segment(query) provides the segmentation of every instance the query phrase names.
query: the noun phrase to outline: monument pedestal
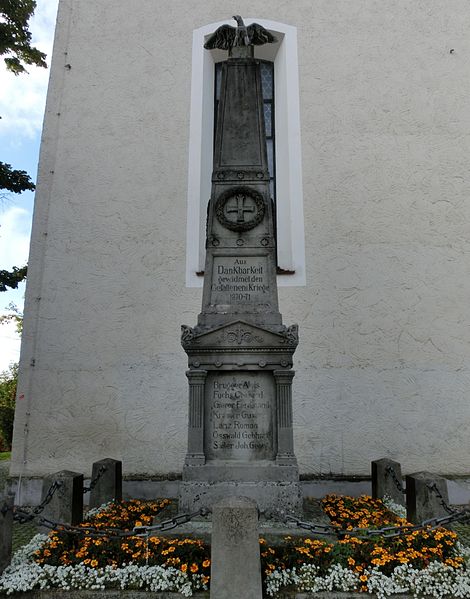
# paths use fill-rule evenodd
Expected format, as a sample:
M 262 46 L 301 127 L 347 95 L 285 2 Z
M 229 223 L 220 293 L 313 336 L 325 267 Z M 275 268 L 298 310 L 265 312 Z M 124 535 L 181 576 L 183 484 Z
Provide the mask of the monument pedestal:
M 275 332 L 240 320 L 206 331 L 184 327 L 182 342 L 189 359 L 190 370 L 186 373 L 189 383 L 189 409 L 188 450 L 185 461 L 180 496 L 180 509 L 191 510 L 211 506 L 225 496 L 242 495 L 254 499 L 261 509 L 286 509 L 299 512 L 302 503 L 297 464 L 293 448 L 292 413 L 292 356 L 298 343 L 297 328 L 279 326 Z

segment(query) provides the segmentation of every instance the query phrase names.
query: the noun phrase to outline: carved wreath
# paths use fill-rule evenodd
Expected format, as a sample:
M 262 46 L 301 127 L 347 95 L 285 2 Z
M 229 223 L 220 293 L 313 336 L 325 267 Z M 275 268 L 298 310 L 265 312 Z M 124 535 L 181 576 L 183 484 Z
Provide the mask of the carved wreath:
M 243 343 L 263 343 L 263 338 L 259 336 L 253 334 L 253 332 L 239 327 L 238 328 L 224 331 L 220 337 L 220 341 L 228 343 L 241 345 Z
M 218 220 L 223 226 L 232 231 L 247 231 L 257 226 L 263 220 L 265 212 L 265 203 L 262 194 L 255 190 L 245 186 L 237 186 L 224 191 L 218 198 L 215 207 L 215 213 Z M 237 217 L 231 220 L 226 213 L 233 213 Z M 246 200 L 252 200 L 251 206 L 245 206 Z

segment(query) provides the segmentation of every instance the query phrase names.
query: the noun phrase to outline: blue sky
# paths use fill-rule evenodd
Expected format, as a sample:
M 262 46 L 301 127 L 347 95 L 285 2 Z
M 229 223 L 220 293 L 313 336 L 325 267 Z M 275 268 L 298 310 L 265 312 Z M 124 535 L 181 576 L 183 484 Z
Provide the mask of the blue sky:
M 32 67 L 28 67 L 28 74 L 16 76 L 6 71 L 2 62 L 0 66 L 0 156 L 0 161 L 11 164 L 13 168 L 27 171 L 35 182 L 36 176 L 41 132 L 49 70 Z M 14 194 L 6 194 L 0 198 L 0 269 L 9 269 L 13 266 L 21 266 L 27 263 L 34 194 L 29 191 L 20 195 Z M 58 0 L 38 0 L 35 14 L 30 22 L 30 28 L 33 38 L 33 45 L 47 54 L 47 62 L 50 62 Z M 9 364 L 19 360 L 20 341 L 13 325 L 0 325 L 0 372 L 8 368 Z M 24 291 L 24 284 L 19 290 L 0 293 L 0 313 L 8 313 L 7 307 L 12 301 L 22 310 Z

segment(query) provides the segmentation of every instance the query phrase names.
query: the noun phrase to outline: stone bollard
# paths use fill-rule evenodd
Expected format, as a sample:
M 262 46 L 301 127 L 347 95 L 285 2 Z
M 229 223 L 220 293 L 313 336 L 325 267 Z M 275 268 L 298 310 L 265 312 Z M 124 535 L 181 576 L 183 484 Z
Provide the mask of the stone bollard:
M 262 595 L 260 552 L 258 526 L 258 509 L 256 504 L 253 500 L 243 497 L 230 497 L 224 499 L 217 504 L 213 506 L 212 521 L 211 566 L 211 588 L 210 595 L 211 599 L 233 599 L 233 597 L 243 597 L 243 599 L 261 599 Z
M 448 512 L 444 506 L 449 502 L 448 496 L 447 483 L 446 479 L 431 473 L 423 471 L 423 472 L 414 473 L 406 476 L 406 495 L 407 517 L 408 521 L 418 524 L 425 520 L 448 515 Z
M 90 493 L 89 508 L 95 508 L 114 500 L 119 502 L 122 498 L 122 462 L 110 458 L 106 458 L 93 463 L 92 472 L 92 477 L 90 485 Z
M 392 499 L 396 503 L 403 506 L 406 504 L 404 493 L 400 463 L 387 458 L 371 461 L 372 491 L 372 497 L 382 499 L 386 495 Z
M 51 521 L 74 525 L 81 523 L 83 519 L 83 474 L 65 470 L 45 477 L 43 483 L 42 502 L 48 501 L 41 516 Z M 46 500 L 50 497 L 50 501 Z
M 12 548 L 13 515 L 14 495 L 7 495 L 2 498 L 0 496 L 0 575 L 11 562 Z

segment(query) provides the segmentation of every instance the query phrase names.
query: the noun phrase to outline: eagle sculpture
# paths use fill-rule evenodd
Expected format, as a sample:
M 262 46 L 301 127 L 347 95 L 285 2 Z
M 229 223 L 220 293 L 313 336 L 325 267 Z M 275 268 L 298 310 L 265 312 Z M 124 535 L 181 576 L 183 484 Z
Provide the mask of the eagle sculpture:
M 219 49 L 231 51 L 233 47 L 238 46 L 263 45 L 267 43 L 272 43 L 278 40 L 267 30 L 262 26 L 256 23 L 245 26 L 241 16 L 237 15 L 232 17 L 237 23 L 237 27 L 233 27 L 229 25 L 225 24 L 220 27 L 212 34 L 204 45 L 204 49 Z

